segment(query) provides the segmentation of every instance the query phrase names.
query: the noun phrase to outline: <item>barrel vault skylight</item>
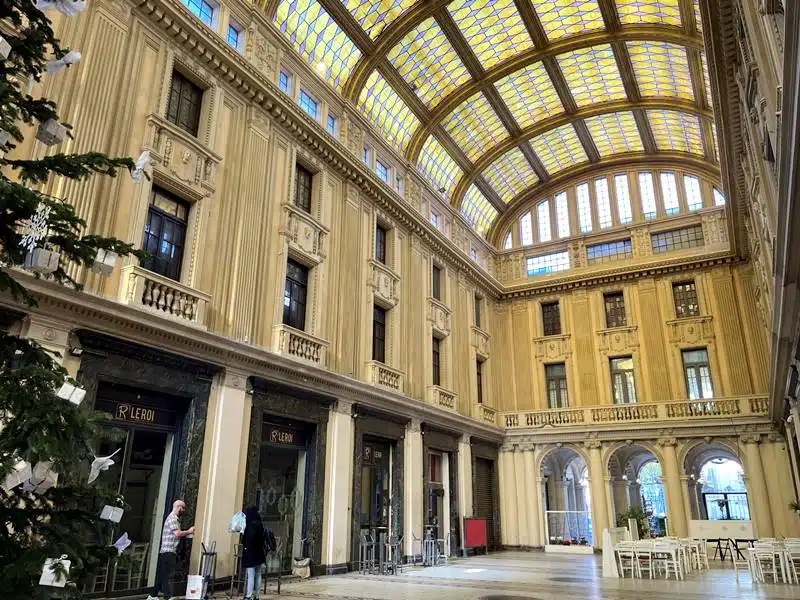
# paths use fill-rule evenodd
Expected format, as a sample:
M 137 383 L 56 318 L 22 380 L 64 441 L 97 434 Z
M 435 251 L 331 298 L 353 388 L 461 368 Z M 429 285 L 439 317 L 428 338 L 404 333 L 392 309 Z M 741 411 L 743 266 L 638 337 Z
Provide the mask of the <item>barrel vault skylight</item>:
M 504 213 L 519 213 L 519 203 L 535 203 L 541 188 L 583 169 L 624 161 L 705 161 L 718 170 L 707 62 L 703 47 L 698 0 L 542 0 L 534 3 L 509 0 L 455 0 L 448 2 L 401 0 L 280 0 L 272 19 L 293 47 L 334 90 L 355 104 L 388 144 L 415 166 L 436 192 L 442 193 L 483 236 Z

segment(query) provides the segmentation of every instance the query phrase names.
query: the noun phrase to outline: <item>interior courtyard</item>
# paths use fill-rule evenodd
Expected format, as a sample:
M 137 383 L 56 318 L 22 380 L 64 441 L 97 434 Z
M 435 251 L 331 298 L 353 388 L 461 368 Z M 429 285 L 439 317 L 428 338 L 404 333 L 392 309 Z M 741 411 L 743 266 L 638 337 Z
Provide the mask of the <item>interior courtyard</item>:
M 189 576 L 200 574 L 215 598 L 244 596 L 241 538 L 230 530 L 232 516 L 253 505 L 278 542 L 265 558 L 263 598 L 278 597 L 275 578 L 282 573 L 282 598 L 515 600 L 681 598 L 800 598 L 800 211 L 800 38 L 800 3 L 775 0 L 89 0 L 77 15 L 46 8 L 62 46 L 81 51 L 80 61 L 30 84 L 31 93 L 55 100 L 72 136 L 53 146 L 31 134 L 10 153 L 16 159 L 88 151 L 147 159 L 141 178 L 48 179 L 40 189 L 73 205 L 91 233 L 118 238 L 146 251 L 146 258 L 122 257 L 106 275 L 73 263 L 65 266 L 82 291 L 18 268 L 13 276 L 40 299 L 34 308 L 0 293 L 0 326 L 59 354 L 59 362 L 87 393 L 82 405 L 106 414 L 123 439 L 98 450 L 117 462 L 104 474 L 128 504 L 116 531 L 131 538 L 126 565 L 109 563 L 77 585 L 88 598 L 146 598 L 156 579 L 163 525 L 177 499 L 186 502 L 181 522 L 196 529 L 171 578 L 175 596 L 186 597 Z

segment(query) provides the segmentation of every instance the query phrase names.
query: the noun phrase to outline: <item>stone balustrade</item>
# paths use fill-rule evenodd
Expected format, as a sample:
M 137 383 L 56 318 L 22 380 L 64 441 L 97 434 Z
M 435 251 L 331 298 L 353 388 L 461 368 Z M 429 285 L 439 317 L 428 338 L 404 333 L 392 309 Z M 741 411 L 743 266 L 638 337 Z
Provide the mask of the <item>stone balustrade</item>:
M 313 336 L 303 331 L 298 330 L 283 324 L 273 327 L 273 350 L 278 353 L 312 363 L 323 367 L 327 367 L 327 356 L 328 342 Z
M 202 328 L 206 328 L 206 310 L 210 303 L 211 296 L 193 289 L 181 283 L 146 270 L 136 265 L 127 265 L 121 269 L 121 279 L 118 298 L 121 303 L 143 309 L 180 322 Z
M 703 420 L 757 417 L 767 417 L 769 412 L 768 398 L 760 396 L 737 397 L 636 404 L 595 406 L 580 408 L 501 413 L 501 425 L 508 429 L 518 429 L 544 427 L 573 427 L 578 428 L 587 426 Z
M 374 385 L 381 386 L 403 394 L 404 375 L 402 372 L 378 361 L 367 361 L 368 381 Z
M 451 331 L 451 310 L 441 302 L 433 298 L 427 298 L 427 319 L 432 325 L 435 332 L 442 336 L 446 337 L 450 335 Z
M 375 302 L 385 309 L 389 310 L 395 307 L 399 301 L 399 293 L 400 278 L 390 268 L 376 260 L 372 259 L 369 262 L 371 270 L 371 275 L 369 279 L 369 284 L 372 288 Z
M 479 421 L 495 426 L 497 425 L 497 417 L 498 411 L 481 403 L 474 404 L 474 418 Z
M 439 386 L 433 385 L 429 385 L 427 388 L 427 399 L 428 403 L 450 411 L 457 412 L 456 396 L 457 395 Z

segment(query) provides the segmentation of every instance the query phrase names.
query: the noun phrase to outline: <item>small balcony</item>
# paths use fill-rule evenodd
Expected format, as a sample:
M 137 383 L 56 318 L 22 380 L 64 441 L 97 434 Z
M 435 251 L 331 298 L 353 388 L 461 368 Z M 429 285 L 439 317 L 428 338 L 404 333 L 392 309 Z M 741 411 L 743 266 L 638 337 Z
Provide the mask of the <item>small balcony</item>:
M 373 259 L 369 261 L 371 272 L 368 285 L 373 289 L 373 294 L 375 302 L 384 309 L 389 310 L 395 307 L 399 301 L 399 277 L 389 268 L 380 262 Z
M 451 310 L 441 302 L 433 298 L 427 298 L 427 319 L 432 325 L 434 332 L 443 337 L 449 336 L 451 332 Z
M 473 411 L 473 418 L 479 421 L 493 426 L 497 426 L 497 417 L 498 413 L 495 409 L 480 403 L 475 403 Z
M 484 359 L 489 359 L 490 343 L 490 337 L 488 333 L 482 329 L 474 326 L 471 326 L 471 344 L 475 349 L 477 354 Z
M 374 385 L 380 386 L 401 393 L 403 392 L 404 374 L 400 371 L 380 362 L 372 360 L 367 362 L 367 370 L 368 382 Z
M 427 402 L 432 405 L 454 412 L 457 412 L 456 394 L 453 393 L 439 386 L 433 385 L 429 385 L 427 388 Z
M 274 351 L 281 354 L 327 368 L 327 356 L 328 342 L 286 325 L 281 324 L 274 327 L 272 345 Z
M 211 296 L 193 289 L 178 282 L 146 270 L 136 265 L 129 265 L 122 268 L 118 299 L 121 303 L 145 310 L 182 323 L 206 329 L 206 312 L 211 300 Z
M 287 239 L 291 253 L 301 258 L 301 262 L 313 265 L 317 265 L 324 261 L 327 255 L 327 251 L 325 247 L 327 235 L 330 231 L 309 214 L 290 203 L 284 203 L 283 207 L 284 213 L 284 222 L 281 232 Z

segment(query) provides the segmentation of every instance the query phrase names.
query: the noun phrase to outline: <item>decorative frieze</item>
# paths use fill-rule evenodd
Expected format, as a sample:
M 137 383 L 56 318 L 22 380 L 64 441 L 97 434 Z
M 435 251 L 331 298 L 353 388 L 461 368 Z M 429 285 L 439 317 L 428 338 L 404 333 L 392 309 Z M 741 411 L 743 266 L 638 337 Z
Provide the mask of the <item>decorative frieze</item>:
M 371 273 L 367 284 L 372 288 L 375 302 L 380 306 L 388 310 L 393 308 L 399 303 L 399 287 L 400 279 L 394 272 L 385 265 L 373 259 L 369 261 Z
M 446 337 L 450 335 L 451 331 L 451 310 L 441 302 L 433 298 L 428 298 L 427 303 L 427 319 L 432 325 L 434 332 L 441 336 Z
M 277 54 L 275 46 L 268 41 L 254 23 L 248 30 L 246 40 L 244 55 L 262 75 L 271 81 L 275 81 L 276 73 Z
M 714 335 L 713 320 L 711 316 L 699 316 L 701 317 L 684 318 L 667 321 L 670 342 L 681 345 L 689 345 L 711 343 L 714 339 Z
M 327 256 L 326 241 L 329 230 L 315 219 L 308 213 L 298 208 L 292 203 L 283 203 L 284 215 L 284 225 L 280 233 L 286 237 L 289 244 L 290 252 L 298 256 L 304 262 L 316 265 L 324 261 Z
M 122 268 L 119 292 L 119 301 L 124 304 L 134 306 L 180 322 L 204 328 L 206 327 L 206 309 L 210 304 L 211 296 L 193 289 L 178 282 L 146 270 L 136 265 L 129 265 Z
M 717 212 L 704 214 L 702 217 L 702 227 L 705 245 L 710 246 L 728 243 L 728 236 L 727 223 L 723 213 Z
M 471 343 L 476 352 L 476 354 L 484 359 L 488 359 L 490 352 L 490 337 L 488 333 L 482 329 L 474 326 L 471 326 Z
M 630 351 L 639 346 L 638 333 L 638 329 L 636 325 L 631 326 L 599 330 L 598 332 L 599 348 L 601 352 L 608 353 L 617 353 Z
M 548 362 L 562 362 L 571 357 L 572 352 L 571 345 L 571 337 L 568 333 L 564 335 L 533 338 L 534 354 L 538 360 L 542 360 Z
M 280 323 L 273 328 L 273 350 L 278 353 L 312 363 L 323 367 L 327 367 L 327 354 L 328 342 L 304 332 Z

